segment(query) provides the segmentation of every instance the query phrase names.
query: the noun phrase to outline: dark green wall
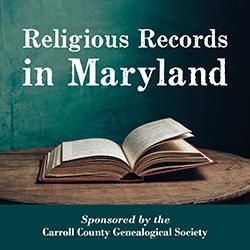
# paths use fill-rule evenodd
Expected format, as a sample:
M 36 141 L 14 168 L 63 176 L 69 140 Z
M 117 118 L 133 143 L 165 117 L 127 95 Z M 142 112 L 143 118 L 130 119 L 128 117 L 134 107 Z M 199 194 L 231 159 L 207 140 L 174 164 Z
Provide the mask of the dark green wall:
M 245 1 L 195 0 L 191 1 L 169 0 L 144 1 L 86 0 L 65 1 L 61 0 L 43 0 L 39 1 L 29 0 L 0 0 L 0 42 L 1 46 L 0 83 L 0 150 L 54 145 L 62 141 L 87 137 L 106 137 L 120 142 L 131 129 L 145 122 L 165 117 L 172 117 L 180 121 L 193 130 L 197 137 L 192 141 L 198 145 L 214 148 L 243 152 L 250 140 L 249 97 L 249 82 L 245 72 L 247 72 L 246 54 L 248 50 L 248 42 L 244 25 L 247 21 Z M 208 87 L 158 88 L 153 84 L 143 93 L 137 94 L 136 87 L 126 88 L 92 88 L 88 87 L 70 88 L 66 86 L 70 78 L 70 64 L 66 62 L 68 57 L 79 57 L 84 62 L 89 57 L 101 57 L 101 66 L 111 66 L 117 69 L 121 66 L 141 66 L 154 65 L 156 57 L 165 57 L 169 67 L 178 66 L 185 68 L 189 66 L 204 66 L 209 69 L 216 66 L 216 57 L 227 57 L 227 81 L 229 86 L 225 88 Z M 52 34 L 52 28 L 67 28 L 70 34 L 81 33 L 86 28 L 97 34 L 129 34 L 130 45 L 129 49 L 105 49 L 83 50 L 78 53 L 71 53 L 66 50 L 46 49 L 23 50 L 24 37 L 23 28 L 35 28 L 45 34 Z M 210 28 L 214 28 L 220 33 L 229 35 L 229 45 L 227 49 L 164 49 L 140 50 L 136 48 L 139 39 L 137 28 L 153 28 L 159 34 L 206 34 Z M 27 88 L 22 87 L 23 77 L 23 60 L 27 57 L 31 57 L 34 66 L 52 66 L 55 87 Z M 135 77 L 132 82 L 138 82 Z

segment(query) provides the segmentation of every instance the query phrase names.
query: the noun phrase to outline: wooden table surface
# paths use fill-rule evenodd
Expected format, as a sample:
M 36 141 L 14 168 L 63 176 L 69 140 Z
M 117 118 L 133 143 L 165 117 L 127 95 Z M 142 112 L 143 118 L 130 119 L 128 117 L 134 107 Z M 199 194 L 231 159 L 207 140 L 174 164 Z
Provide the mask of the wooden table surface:
M 230 154 L 207 150 L 202 150 L 219 163 L 215 165 L 191 170 L 180 171 L 175 173 L 170 173 L 143 183 L 86 183 L 64 184 L 38 184 L 36 180 L 40 164 L 40 161 L 49 149 L 43 148 L 41 149 L 35 149 L 15 151 L 0 153 L 0 201 L 11 202 L 39 204 L 190 204 L 215 203 L 229 201 L 234 198 L 250 194 L 250 160 L 242 157 Z

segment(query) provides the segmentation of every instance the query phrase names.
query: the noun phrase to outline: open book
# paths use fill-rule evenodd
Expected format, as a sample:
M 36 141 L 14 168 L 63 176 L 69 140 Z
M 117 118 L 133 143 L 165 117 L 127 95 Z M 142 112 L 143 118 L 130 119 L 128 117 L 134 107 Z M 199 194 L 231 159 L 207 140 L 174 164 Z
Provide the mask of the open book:
M 74 141 L 64 142 L 59 145 L 46 155 L 42 164 L 38 179 L 44 182 L 57 182 L 102 181 L 124 181 L 134 179 L 142 180 L 146 176 L 160 174 L 165 172 L 191 168 L 213 163 L 213 161 L 186 141 L 187 138 L 192 137 L 191 131 L 171 118 L 167 118 L 142 125 L 130 132 L 123 142 L 121 146 L 110 140 L 98 138 L 78 140 Z

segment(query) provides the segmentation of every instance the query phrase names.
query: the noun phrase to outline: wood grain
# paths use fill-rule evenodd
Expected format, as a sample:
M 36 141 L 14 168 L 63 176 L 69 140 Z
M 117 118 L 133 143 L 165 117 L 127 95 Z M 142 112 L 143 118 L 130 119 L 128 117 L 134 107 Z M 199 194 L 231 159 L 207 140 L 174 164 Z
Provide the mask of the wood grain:
M 49 149 L 43 148 L 41 149 L 33 149 L 0 153 L 0 199 L 12 202 L 43 204 L 189 204 L 214 203 L 229 200 L 250 192 L 250 160 L 242 157 L 230 154 L 207 150 L 202 150 L 218 162 L 218 164 L 193 170 L 181 171 L 177 173 L 168 174 L 151 179 L 144 183 L 110 183 L 54 184 L 37 184 L 36 180 L 39 168 L 40 161 Z

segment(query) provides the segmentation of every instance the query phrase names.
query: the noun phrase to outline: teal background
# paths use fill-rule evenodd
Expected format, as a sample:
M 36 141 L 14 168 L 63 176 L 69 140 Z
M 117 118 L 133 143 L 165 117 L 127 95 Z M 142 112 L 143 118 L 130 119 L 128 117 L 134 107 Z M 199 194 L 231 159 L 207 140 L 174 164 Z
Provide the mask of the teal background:
M 189 0 L 191 1 L 171 0 L 162 1 L 134 0 L 119 1 L 77 0 L 73 1 L 51 0 L 0 0 L 0 125 L 0 150 L 5 150 L 56 145 L 62 141 L 90 137 L 105 137 L 121 142 L 130 130 L 143 123 L 165 117 L 173 117 L 193 130 L 197 137 L 193 141 L 195 145 L 249 155 L 250 124 L 249 111 L 249 85 L 246 58 L 248 42 L 246 25 L 248 16 L 246 5 L 247 1 Z M 83 63 L 90 57 L 100 57 L 100 67 L 111 66 L 117 69 L 122 66 L 153 66 L 157 57 L 165 57 L 168 67 L 179 66 L 185 69 L 189 66 L 205 66 L 208 70 L 217 65 L 216 58 L 227 57 L 227 81 L 229 86 L 225 88 L 207 87 L 192 88 L 188 87 L 174 87 L 157 88 L 153 81 L 148 89 L 143 93 L 136 93 L 137 77 L 130 80 L 136 84 L 130 88 L 92 88 L 88 87 L 70 88 L 66 86 L 70 79 L 70 64 L 66 61 L 70 57 L 80 57 Z M 62 49 L 23 49 L 24 39 L 23 28 L 36 28 L 43 34 L 52 34 L 52 28 L 66 28 L 69 34 L 80 33 L 89 28 L 92 34 L 129 34 L 130 47 L 126 49 L 97 49 L 83 50 L 78 53 L 72 53 Z M 207 34 L 210 28 L 215 28 L 217 33 L 228 34 L 229 44 L 228 49 L 156 49 L 140 50 L 136 48 L 139 38 L 137 28 L 150 28 L 155 30 L 157 34 Z M 55 87 L 23 88 L 23 62 L 26 57 L 30 57 L 34 66 L 50 66 L 53 70 Z
M 156 249 L 160 248 L 167 249 L 214 249 L 218 248 L 227 249 L 246 249 L 249 244 L 249 206 L 228 206 L 224 205 L 208 206 L 38 206 L 20 205 L 14 206 L 2 205 L 0 217 L 1 221 L 0 234 L 1 244 L 4 248 L 9 249 L 23 248 L 28 249 L 123 249 Z M 168 226 L 158 226 L 159 228 L 178 227 L 189 229 L 191 227 L 196 228 L 200 228 L 208 230 L 208 236 L 204 240 L 197 238 L 157 238 L 153 240 L 146 238 L 110 238 L 106 240 L 99 238 L 84 238 L 78 237 L 66 238 L 46 238 L 42 236 L 41 232 L 44 227 L 50 227 L 51 229 L 58 230 L 70 227 L 79 227 L 83 226 L 80 222 L 81 216 L 86 214 L 93 217 L 126 217 L 141 214 L 148 217 L 153 217 L 160 214 L 164 217 L 170 217 L 172 223 Z M 90 227 L 93 229 L 112 229 L 111 225 L 101 226 Z M 120 228 L 127 229 L 124 225 Z M 137 228 L 137 226 L 127 228 Z

